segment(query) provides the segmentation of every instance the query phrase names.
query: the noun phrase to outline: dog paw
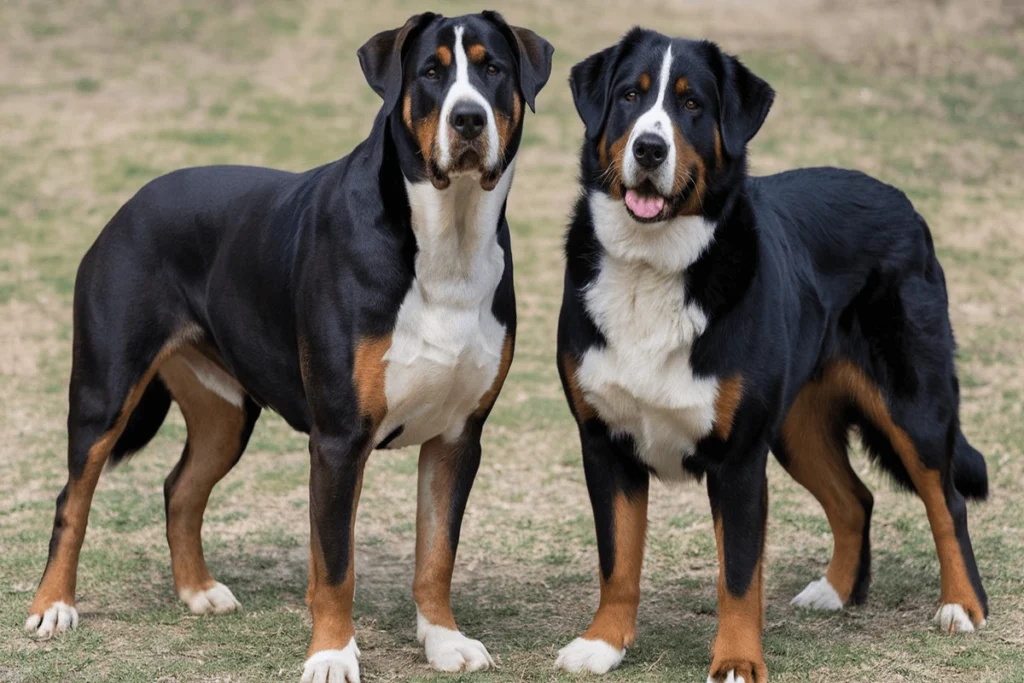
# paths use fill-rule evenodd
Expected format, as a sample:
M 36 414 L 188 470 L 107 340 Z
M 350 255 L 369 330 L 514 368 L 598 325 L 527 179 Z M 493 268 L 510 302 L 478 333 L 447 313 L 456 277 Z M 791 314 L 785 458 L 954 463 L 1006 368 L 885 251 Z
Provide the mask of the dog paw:
M 556 667 L 572 673 L 583 673 L 604 674 L 620 665 L 625 655 L 625 649 L 619 650 L 602 640 L 577 638 L 561 649 L 555 663 Z
M 494 668 L 495 663 L 485 647 L 480 641 L 468 638 L 459 631 L 430 624 L 423 616 L 417 614 L 417 638 L 424 647 L 428 662 L 433 669 L 446 672 L 472 672 Z
M 767 679 L 767 670 L 763 660 L 755 661 L 746 661 L 741 658 L 724 658 L 713 663 L 706 683 L 764 683 Z
M 27 632 L 39 639 L 44 640 L 65 632 L 77 627 L 79 619 L 78 613 L 75 607 L 62 601 L 52 603 L 44 612 L 31 614 L 27 619 L 24 627 Z
M 322 650 L 315 653 L 307 659 L 300 683 L 360 683 L 359 664 L 360 652 L 353 637 L 345 648 L 340 650 Z
M 950 634 L 975 632 L 976 628 L 984 627 L 986 623 L 985 619 L 981 618 L 979 623 L 975 625 L 968 613 L 960 604 L 951 603 L 941 605 L 936 614 L 934 620 L 942 631 Z
M 228 587 L 218 582 L 214 582 L 211 586 L 205 589 L 197 590 L 186 588 L 179 590 L 178 595 L 187 605 L 192 613 L 199 615 L 206 614 L 223 614 L 241 610 L 241 605 Z
M 843 609 L 843 602 L 839 595 L 824 576 L 820 579 L 812 582 L 791 601 L 791 605 L 800 608 L 834 611 Z

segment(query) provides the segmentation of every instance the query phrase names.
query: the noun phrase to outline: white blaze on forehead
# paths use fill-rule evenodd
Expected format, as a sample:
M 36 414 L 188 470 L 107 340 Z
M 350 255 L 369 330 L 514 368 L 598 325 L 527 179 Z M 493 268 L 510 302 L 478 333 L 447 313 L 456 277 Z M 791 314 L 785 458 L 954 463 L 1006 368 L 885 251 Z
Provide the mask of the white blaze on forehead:
M 674 175 L 676 153 L 672 123 L 664 106 L 665 99 L 671 75 L 672 48 L 670 43 L 664 54 L 657 84 L 658 94 L 655 104 L 636 120 L 626 147 L 624 162 L 624 181 L 628 187 L 633 187 L 645 178 L 649 178 L 661 194 L 668 196 L 671 192 L 675 180 Z M 644 133 L 652 133 L 660 136 L 667 143 L 668 151 L 663 164 L 648 175 L 637 163 L 632 153 L 633 146 L 637 138 Z
M 451 163 L 449 117 L 455 105 L 463 101 L 471 101 L 481 105 L 486 113 L 487 119 L 486 133 L 487 137 L 487 157 L 484 161 L 488 169 L 495 169 L 498 164 L 499 138 L 492 106 L 484 96 L 469 81 L 469 62 L 463 42 L 464 26 L 455 27 L 454 59 L 456 68 L 456 79 L 445 97 L 440 114 L 438 138 L 440 152 L 439 167 L 446 170 Z

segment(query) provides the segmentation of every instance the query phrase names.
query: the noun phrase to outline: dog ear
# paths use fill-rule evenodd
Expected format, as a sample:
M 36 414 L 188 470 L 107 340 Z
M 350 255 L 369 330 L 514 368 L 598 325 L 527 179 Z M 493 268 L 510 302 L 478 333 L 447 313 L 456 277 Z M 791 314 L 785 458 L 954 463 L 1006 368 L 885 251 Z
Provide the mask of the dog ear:
M 754 74 L 734 56 L 720 52 L 723 66 L 719 89 L 719 123 L 724 149 L 729 157 L 737 158 L 743 155 L 747 144 L 759 130 L 768 114 L 774 100 L 775 93 L 768 83 Z
M 554 48 L 551 43 L 529 29 L 509 25 L 497 11 L 482 11 L 482 17 L 496 25 L 517 53 L 516 59 L 519 70 L 519 85 L 524 98 L 531 111 L 535 111 L 535 97 L 548 81 L 551 71 Z
M 569 83 L 575 106 L 580 117 L 585 125 L 587 138 L 593 140 L 598 138 L 604 126 L 611 98 L 610 91 L 614 69 L 617 62 L 621 44 L 617 44 L 590 56 L 573 67 L 570 72 Z
M 387 114 L 392 111 L 400 98 L 403 76 L 403 48 L 410 37 L 417 33 L 439 15 L 430 12 L 426 12 L 411 17 L 402 27 L 378 33 L 368 40 L 357 52 L 359 62 L 367 82 L 384 101 L 383 109 Z

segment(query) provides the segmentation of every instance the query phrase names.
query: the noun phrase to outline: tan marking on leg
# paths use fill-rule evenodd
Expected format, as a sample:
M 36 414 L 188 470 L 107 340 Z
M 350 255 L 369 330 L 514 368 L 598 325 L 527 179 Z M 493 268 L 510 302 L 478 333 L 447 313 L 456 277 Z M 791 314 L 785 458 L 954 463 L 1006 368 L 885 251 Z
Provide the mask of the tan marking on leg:
M 734 422 L 737 410 L 743 396 L 743 376 L 736 374 L 720 381 L 715 402 L 715 413 L 714 430 L 717 436 L 724 441 L 728 439 Z
M 940 472 L 926 467 L 922 461 L 915 445 L 909 435 L 893 421 L 883 396 L 877 385 L 857 366 L 847 361 L 833 363 L 830 369 L 837 383 L 848 391 L 874 425 L 887 435 L 893 448 L 899 456 L 925 506 L 940 562 L 941 580 L 941 600 L 943 604 L 961 604 L 977 627 L 984 621 L 984 611 L 970 580 L 955 532 L 955 525 L 947 505 Z
M 182 411 L 188 431 L 188 451 L 182 456 L 183 463 L 174 481 L 168 502 L 167 536 L 170 549 L 176 591 L 180 596 L 183 590 L 200 591 L 210 588 L 215 583 L 207 567 L 202 548 L 201 533 L 203 517 L 212 489 L 233 467 L 241 448 L 241 435 L 245 426 L 245 410 L 229 403 L 213 392 L 205 388 L 195 375 L 194 367 L 210 371 L 214 367 L 194 350 L 186 348 L 166 361 L 160 369 L 160 376 Z
M 450 66 L 452 61 L 452 53 L 450 48 L 444 44 L 436 48 L 435 55 L 441 64 L 446 67 Z
M 498 370 L 492 385 L 480 399 L 477 410 L 472 415 L 478 418 L 488 413 L 494 405 L 501 390 L 510 368 L 513 359 L 514 351 L 514 337 L 507 333 L 503 345 L 501 358 Z
M 759 550 L 760 556 L 746 594 L 737 597 L 728 590 L 725 569 L 724 542 L 721 518 L 715 520 L 715 532 L 719 565 L 718 588 L 718 629 L 712 652 L 711 676 L 724 681 L 730 670 L 743 677 L 747 683 L 764 683 L 767 679 L 767 669 L 764 661 L 761 644 L 764 604 L 762 569 L 763 563 L 763 545 Z
M 640 596 L 640 578 L 646 538 L 648 494 L 646 490 L 629 497 L 618 493 L 614 501 L 614 545 L 615 559 L 612 574 L 607 580 L 601 575 L 600 604 L 592 623 L 582 637 L 591 640 L 602 640 L 620 650 L 631 646 L 635 639 L 636 619 Z
M 584 422 L 597 416 L 596 410 L 587 402 L 578 381 L 577 372 L 579 365 L 577 361 L 571 354 L 566 353 L 559 357 L 568 388 L 570 408 L 579 422 Z
M 468 47 L 466 53 L 470 61 L 475 64 L 479 64 L 483 62 L 486 57 L 486 48 L 481 44 L 475 44 Z
M 312 638 L 307 654 L 307 658 L 322 650 L 340 650 L 345 648 L 354 636 L 354 623 L 352 617 L 355 581 L 355 555 L 354 534 L 356 510 L 361 492 L 363 472 L 360 468 L 356 487 L 348 537 L 350 550 L 348 567 L 342 581 L 336 585 L 328 582 L 329 573 L 323 556 L 315 522 L 311 519 L 311 534 L 309 584 L 306 600 L 312 614 L 313 624 Z
M 129 390 L 113 427 L 99 437 L 89 449 L 84 467 L 79 476 L 68 479 L 66 497 L 61 513 L 63 525 L 55 552 L 49 558 L 30 610 L 30 614 L 41 614 L 54 602 L 62 601 L 69 605 L 75 605 L 78 560 L 86 530 L 91 503 L 98 480 L 112 450 L 149 383 L 163 362 L 181 346 L 201 336 L 198 328 L 189 327 L 173 335 L 163 346 L 139 381 Z
M 816 498 L 824 509 L 834 536 L 834 547 L 826 578 L 845 604 L 849 599 L 856 584 L 865 527 L 867 520 L 863 500 L 870 500 L 872 496 L 851 467 L 844 444 L 837 442 L 833 430 L 844 397 L 839 388 L 830 383 L 826 377 L 820 382 L 808 382 L 795 398 L 783 425 L 782 434 L 789 457 L 786 467 L 787 472 Z
M 641 73 L 638 79 L 638 86 L 642 92 L 648 92 L 651 86 L 651 76 L 645 72 Z
M 353 373 L 353 380 L 358 398 L 360 414 L 365 417 L 370 417 L 372 421 L 372 429 L 376 429 L 387 413 L 387 404 L 384 386 L 386 363 L 383 359 L 384 354 L 390 349 L 392 343 L 391 334 L 380 337 L 362 339 L 358 342 L 354 356 Z
M 414 599 L 420 612 L 431 624 L 454 630 L 458 629 L 450 606 L 450 589 L 455 557 L 451 550 L 448 530 L 451 491 L 454 484 L 454 461 L 458 456 L 459 444 L 446 444 L 439 436 L 421 446 L 418 469 L 416 564 L 413 591 Z

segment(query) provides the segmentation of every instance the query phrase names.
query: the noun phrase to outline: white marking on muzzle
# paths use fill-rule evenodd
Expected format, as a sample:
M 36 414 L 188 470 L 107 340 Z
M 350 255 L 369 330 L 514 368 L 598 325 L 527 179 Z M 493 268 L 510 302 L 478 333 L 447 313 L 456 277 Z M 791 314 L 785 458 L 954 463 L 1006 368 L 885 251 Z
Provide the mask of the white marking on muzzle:
M 498 167 L 499 145 L 499 138 L 492 107 L 488 100 L 469 82 L 468 59 L 463 43 L 464 26 L 456 26 L 455 37 L 454 55 L 456 67 L 456 80 L 449 90 L 444 100 L 440 114 L 438 137 L 440 155 L 438 167 L 446 171 L 451 165 L 450 137 L 451 131 L 448 120 L 452 110 L 457 103 L 468 100 L 481 105 L 487 114 L 486 134 L 488 145 L 485 166 L 489 171 Z
M 658 82 L 658 96 L 654 105 L 636 120 L 626 147 L 623 171 L 623 179 L 627 187 L 632 188 L 649 178 L 661 195 L 669 196 L 674 185 L 676 148 L 675 149 L 672 123 L 664 106 L 665 95 L 669 84 L 672 59 L 671 43 L 665 51 Z M 647 171 L 638 165 L 632 151 L 636 138 L 645 133 L 652 133 L 661 137 L 667 145 L 668 151 L 664 162 L 652 172 Z

